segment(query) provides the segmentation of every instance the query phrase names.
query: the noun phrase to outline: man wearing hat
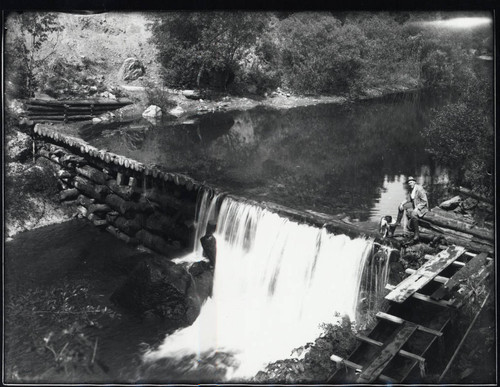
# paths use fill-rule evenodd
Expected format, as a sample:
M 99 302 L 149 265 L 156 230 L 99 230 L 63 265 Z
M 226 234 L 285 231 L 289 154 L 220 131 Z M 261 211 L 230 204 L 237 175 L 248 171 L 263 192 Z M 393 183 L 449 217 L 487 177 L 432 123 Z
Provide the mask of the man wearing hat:
M 400 225 L 403 214 L 405 211 L 409 224 L 409 229 L 414 231 L 414 236 L 413 241 L 415 242 L 419 240 L 419 228 L 418 219 L 423 217 L 428 212 L 428 202 L 426 193 L 422 186 L 416 183 L 415 177 L 409 176 L 407 182 L 411 189 L 410 198 L 411 199 L 402 201 L 398 208 L 398 214 L 395 226 Z

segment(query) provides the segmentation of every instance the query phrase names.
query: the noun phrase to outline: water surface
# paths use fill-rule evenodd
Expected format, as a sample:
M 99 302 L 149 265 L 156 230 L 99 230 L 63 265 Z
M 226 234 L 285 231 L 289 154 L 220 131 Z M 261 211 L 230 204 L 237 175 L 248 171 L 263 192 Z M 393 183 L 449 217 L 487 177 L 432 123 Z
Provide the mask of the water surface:
M 431 193 L 438 184 L 447 182 L 446 173 L 434 165 L 426 152 L 422 131 L 428 122 L 431 109 L 438 108 L 449 99 L 445 94 L 429 91 L 396 94 L 376 99 L 343 104 L 326 104 L 283 110 L 268 109 L 260 107 L 246 111 L 218 112 L 188 117 L 174 121 L 165 119 L 156 126 L 143 119 L 124 123 L 85 125 L 79 129 L 80 136 L 94 146 L 127 156 L 145 163 L 157 164 L 168 171 L 185 173 L 198 180 L 252 199 L 272 201 L 291 207 L 333 214 L 346 213 L 361 220 L 376 219 L 381 215 L 393 213 L 406 192 L 402 185 L 407 175 L 415 175 Z

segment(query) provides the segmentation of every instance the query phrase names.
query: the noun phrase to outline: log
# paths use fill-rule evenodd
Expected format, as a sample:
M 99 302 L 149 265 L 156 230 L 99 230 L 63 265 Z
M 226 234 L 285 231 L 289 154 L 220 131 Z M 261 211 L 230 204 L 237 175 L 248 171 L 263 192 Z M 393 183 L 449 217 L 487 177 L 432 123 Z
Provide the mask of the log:
M 74 184 L 76 188 L 86 196 L 91 197 L 102 202 L 109 193 L 109 188 L 104 185 L 95 184 L 92 182 L 80 176 L 76 176 L 74 180 Z
M 129 236 L 119 231 L 116 227 L 111 226 L 107 226 L 109 227 L 106 227 L 106 230 L 116 237 L 122 240 L 128 244 L 135 245 L 139 244 L 138 243 L 137 239 Z
M 152 234 L 145 230 L 141 230 L 135 234 L 136 239 L 143 243 L 147 247 L 168 257 L 169 258 L 173 258 L 179 255 L 181 249 L 171 244 L 170 244 L 161 237 Z
M 462 215 L 458 214 L 453 211 L 447 211 L 442 209 L 438 207 L 435 207 L 431 209 L 431 213 L 435 215 L 440 216 L 446 219 L 452 219 L 466 223 L 471 224 L 475 224 L 475 220 L 469 215 L 468 214 Z
M 124 199 L 129 201 L 133 200 L 137 200 L 141 195 L 141 191 L 139 188 L 126 185 L 119 185 L 117 181 L 113 179 L 109 179 L 106 184 L 112 192 L 116 194 Z
M 134 211 L 136 211 L 136 207 L 137 207 L 136 203 L 122 199 L 122 198 L 115 194 L 109 194 L 105 199 L 106 204 L 107 204 L 112 208 L 128 218 L 129 218 Z
M 494 205 L 494 200 L 492 199 L 487 198 L 481 195 L 475 193 L 469 189 L 460 186 L 457 191 L 464 195 L 472 198 L 489 204 Z
M 173 214 L 180 210 L 185 214 L 190 216 L 194 216 L 195 212 L 195 204 L 191 202 L 183 201 L 172 196 L 162 192 L 158 188 L 153 188 L 145 191 L 144 194 L 145 198 L 160 205 L 167 213 Z
M 77 198 L 79 194 L 79 191 L 75 188 L 69 188 L 71 189 L 67 189 L 60 192 L 60 200 L 62 201 L 73 200 Z
M 65 106 L 63 105 L 72 106 L 89 106 L 93 105 L 94 107 L 99 105 L 104 106 L 120 106 L 120 107 L 132 104 L 133 103 L 131 100 L 124 98 L 112 99 L 96 98 L 91 99 L 69 100 L 52 100 L 30 99 L 26 102 L 31 105 L 42 106 Z
M 104 214 L 110 211 L 112 209 L 106 204 L 90 204 L 88 207 L 88 212 L 94 214 Z
M 86 166 L 78 167 L 76 168 L 76 172 L 85 177 L 99 184 L 105 185 L 108 179 L 108 176 L 99 170 L 88 165 L 84 165 Z
M 63 165 L 68 166 L 73 165 L 78 166 L 82 166 L 87 164 L 87 160 L 83 157 L 72 154 L 67 154 L 60 158 L 60 161 Z
M 423 219 L 434 224 L 441 227 L 445 227 L 454 230 L 467 233 L 489 241 L 494 241 L 493 231 L 482 228 L 475 227 L 467 223 L 451 219 L 445 219 L 439 215 L 435 215 L 430 211 L 426 213 Z
M 90 120 L 96 116 L 92 115 L 41 115 L 28 115 L 31 120 L 45 121 L 43 120 L 65 121 L 76 120 Z
M 112 224 L 125 233 L 130 236 L 134 236 L 141 228 L 142 226 L 140 221 L 140 217 L 136 217 L 132 219 L 125 219 L 127 218 L 120 216 L 116 216 L 118 217 L 111 217 L 109 218 L 113 219 Z
M 89 197 L 83 195 L 79 195 L 77 199 L 77 202 L 83 206 L 87 208 L 94 203 L 95 203 L 95 199 L 91 198 L 87 198 Z

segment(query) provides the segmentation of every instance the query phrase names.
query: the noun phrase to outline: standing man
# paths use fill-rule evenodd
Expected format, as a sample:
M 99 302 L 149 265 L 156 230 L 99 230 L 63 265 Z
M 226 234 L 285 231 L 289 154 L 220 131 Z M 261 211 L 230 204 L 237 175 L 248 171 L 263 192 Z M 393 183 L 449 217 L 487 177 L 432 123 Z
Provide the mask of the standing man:
M 203 248 L 203 256 L 209 260 L 211 268 L 213 269 L 215 268 L 216 254 L 216 239 L 213 234 L 216 229 L 216 223 L 212 221 L 209 221 L 206 228 L 206 233 L 200 240 L 201 244 Z
M 407 181 L 411 189 L 410 198 L 411 199 L 402 201 L 398 209 L 398 214 L 396 222 L 396 226 L 400 224 L 404 211 L 409 222 L 409 229 L 414 231 L 414 235 L 413 242 L 417 242 L 419 239 L 419 226 L 418 219 L 423 217 L 428 211 L 428 202 L 426 193 L 422 186 L 417 184 L 415 179 L 411 176 L 410 176 Z

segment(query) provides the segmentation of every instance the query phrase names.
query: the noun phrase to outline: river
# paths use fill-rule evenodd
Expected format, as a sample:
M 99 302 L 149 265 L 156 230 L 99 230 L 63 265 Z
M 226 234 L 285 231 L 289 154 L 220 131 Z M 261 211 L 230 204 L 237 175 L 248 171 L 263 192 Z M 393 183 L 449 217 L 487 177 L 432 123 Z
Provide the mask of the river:
M 106 149 L 142 162 L 160 165 L 168 171 L 185 173 L 198 180 L 243 196 L 258 200 L 271 201 L 294 208 L 332 214 L 345 213 L 361 221 L 379 219 L 381 215 L 395 214 L 397 205 L 405 195 L 404 181 L 407 175 L 416 176 L 431 194 L 431 204 L 438 199 L 432 193 L 449 181 L 446 172 L 434 164 L 426 152 L 422 131 L 428 122 L 431 109 L 437 108 L 448 101 L 450 95 L 432 91 L 393 94 L 380 98 L 342 104 L 325 104 L 282 110 L 260 108 L 244 111 L 216 112 L 173 120 L 166 117 L 160 122 L 153 124 L 144 119 L 121 123 L 86 125 L 79 128 L 79 135 L 93 146 Z

